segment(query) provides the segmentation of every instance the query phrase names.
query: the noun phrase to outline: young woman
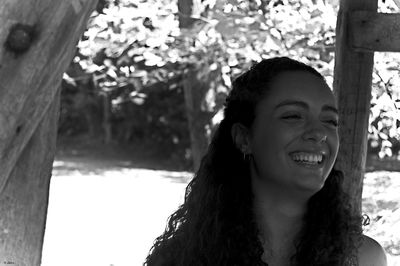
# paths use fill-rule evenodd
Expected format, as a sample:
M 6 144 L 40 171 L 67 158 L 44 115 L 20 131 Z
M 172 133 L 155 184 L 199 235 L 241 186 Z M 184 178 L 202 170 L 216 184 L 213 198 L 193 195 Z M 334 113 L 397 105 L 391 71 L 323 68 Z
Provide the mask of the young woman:
M 361 265 L 386 266 L 386 258 L 382 247 L 374 240 L 363 235 L 361 229 L 362 217 L 350 212 L 349 201 L 342 188 L 343 174 L 334 168 L 339 146 L 337 105 L 334 96 L 322 76 L 313 68 L 297 61 L 283 57 L 261 61 L 234 81 L 232 90 L 226 101 L 224 115 L 198 171 L 186 189 L 185 202 L 170 218 L 165 233 L 157 238 L 144 264 L 151 266 L 183 266 L 208 265 L 212 266 L 259 265 L 285 266 L 290 265 L 325 266 Z

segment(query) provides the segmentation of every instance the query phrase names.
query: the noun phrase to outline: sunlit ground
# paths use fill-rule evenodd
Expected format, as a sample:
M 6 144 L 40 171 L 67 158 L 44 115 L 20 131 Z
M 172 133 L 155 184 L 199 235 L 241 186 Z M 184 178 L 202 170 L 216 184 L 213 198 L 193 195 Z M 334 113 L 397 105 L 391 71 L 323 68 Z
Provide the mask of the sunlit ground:
M 56 161 L 50 191 L 50 198 L 42 261 L 42 266 L 79 266 L 142 265 L 154 239 L 164 231 L 167 217 L 183 202 L 184 190 L 190 176 L 188 173 L 169 172 L 122 168 L 96 171 L 66 170 L 61 166 L 61 162 Z M 69 168 L 74 168 L 72 163 Z
M 49 206 L 42 260 L 42 266 L 131 266 L 142 265 L 154 239 L 163 232 L 168 216 L 183 202 L 184 190 L 191 177 L 191 173 L 147 170 L 129 168 L 127 162 L 125 167 L 123 161 L 114 167 L 100 163 L 79 163 L 79 161 L 55 161 L 51 185 Z M 376 172 L 366 175 L 363 198 L 364 206 L 364 212 L 368 213 L 371 219 L 371 224 L 366 227 L 366 233 L 379 241 L 386 249 L 388 253 L 389 266 L 400 266 L 400 173 Z
M 388 255 L 388 266 L 400 265 L 400 172 L 382 172 L 377 172 L 367 173 L 365 176 L 363 190 L 363 212 L 369 215 L 371 224 L 365 227 L 365 233 L 371 236 L 383 245 Z

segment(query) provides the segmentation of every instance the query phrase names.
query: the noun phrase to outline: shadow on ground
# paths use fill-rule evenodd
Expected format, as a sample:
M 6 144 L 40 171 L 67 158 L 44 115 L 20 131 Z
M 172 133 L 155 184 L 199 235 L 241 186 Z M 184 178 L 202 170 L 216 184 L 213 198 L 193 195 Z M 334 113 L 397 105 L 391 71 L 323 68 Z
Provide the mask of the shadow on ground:
M 145 146 L 140 144 L 119 144 L 115 143 L 105 144 L 98 140 L 85 137 L 78 139 L 69 139 L 63 138 L 58 140 L 56 158 L 69 163 L 55 166 L 57 168 L 70 170 L 77 167 L 82 170 L 95 172 L 115 168 L 138 168 L 158 170 L 179 171 L 191 171 L 191 160 L 180 157 L 172 152 L 164 155 Z M 93 169 L 86 169 L 88 164 L 93 166 Z
M 53 166 L 53 176 L 83 175 L 95 175 L 102 176 L 116 172 L 130 174 L 132 170 L 139 171 L 143 170 L 147 173 L 152 171 L 157 172 L 157 175 L 164 177 L 178 183 L 188 183 L 193 176 L 186 164 L 178 164 L 173 160 L 169 158 L 156 158 L 151 153 L 147 153 L 141 149 L 135 149 L 135 147 L 116 144 L 105 145 L 95 141 L 60 141 L 57 145 L 57 150 L 55 160 Z

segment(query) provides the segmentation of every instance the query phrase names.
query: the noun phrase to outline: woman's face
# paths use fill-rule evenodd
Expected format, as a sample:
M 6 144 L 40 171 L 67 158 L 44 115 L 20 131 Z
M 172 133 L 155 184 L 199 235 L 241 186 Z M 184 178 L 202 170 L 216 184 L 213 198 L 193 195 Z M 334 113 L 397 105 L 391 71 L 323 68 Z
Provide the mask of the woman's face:
M 322 188 L 335 162 L 339 146 L 338 127 L 337 129 L 338 117 L 335 99 L 330 89 L 322 79 L 306 71 L 289 71 L 279 74 L 272 82 L 267 96 L 256 106 L 256 116 L 250 131 L 249 143 L 253 159 L 251 165 L 252 178 L 258 178 L 262 183 L 266 183 L 272 188 L 281 188 L 298 191 L 302 191 L 315 193 Z

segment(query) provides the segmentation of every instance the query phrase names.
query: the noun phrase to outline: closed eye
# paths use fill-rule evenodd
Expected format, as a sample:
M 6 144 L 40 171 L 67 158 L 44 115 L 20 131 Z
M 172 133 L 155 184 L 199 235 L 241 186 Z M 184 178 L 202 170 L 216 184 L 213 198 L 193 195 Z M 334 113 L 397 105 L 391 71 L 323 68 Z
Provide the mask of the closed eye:
M 329 121 L 325 121 L 335 126 L 336 128 L 338 126 L 338 122 L 335 120 L 327 120 Z
M 284 118 L 282 119 L 289 120 L 297 120 L 303 118 L 299 115 L 288 115 L 281 118 Z M 328 121 L 324 121 L 326 122 L 334 126 L 334 127 L 338 127 L 338 121 L 334 120 L 326 120 Z
M 282 117 L 282 119 L 289 120 L 297 120 L 302 119 L 302 116 L 297 114 L 289 114 L 291 115 L 286 115 Z M 334 119 L 330 120 L 326 120 L 325 122 L 326 122 L 334 126 L 334 127 L 338 127 L 338 121 Z
M 289 115 L 281 117 L 284 119 L 300 119 L 301 117 L 302 116 L 298 115 L 292 114 L 294 115 Z

